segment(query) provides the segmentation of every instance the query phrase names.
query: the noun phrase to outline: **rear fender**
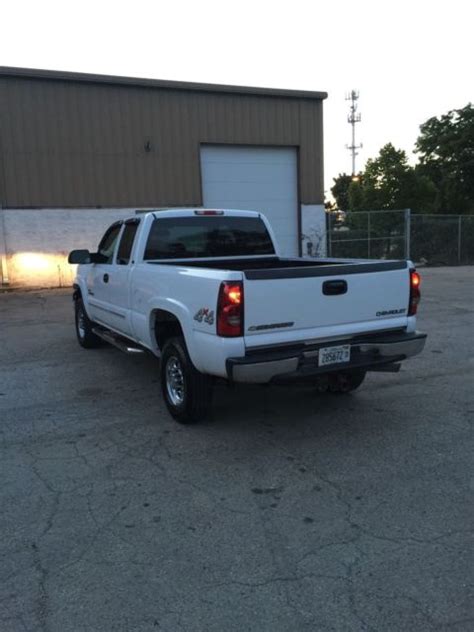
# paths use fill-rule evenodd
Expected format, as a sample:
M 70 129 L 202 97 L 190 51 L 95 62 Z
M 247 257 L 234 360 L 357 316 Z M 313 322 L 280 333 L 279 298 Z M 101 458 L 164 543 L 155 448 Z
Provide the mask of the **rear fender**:
M 150 346 L 156 355 L 161 355 L 161 350 L 158 345 L 155 334 L 156 314 L 159 309 L 168 312 L 177 319 L 180 325 L 189 355 L 195 367 L 199 370 L 203 370 L 194 335 L 193 336 L 192 318 L 188 308 L 183 303 L 170 299 L 164 299 L 155 301 L 149 305 L 149 311 L 148 326 L 150 341 Z

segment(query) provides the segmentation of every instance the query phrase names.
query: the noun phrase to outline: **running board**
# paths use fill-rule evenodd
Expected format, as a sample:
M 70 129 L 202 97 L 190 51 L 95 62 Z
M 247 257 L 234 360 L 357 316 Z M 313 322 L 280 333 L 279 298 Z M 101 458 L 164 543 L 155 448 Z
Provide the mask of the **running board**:
M 123 352 L 132 355 L 145 353 L 144 349 L 136 345 L 132 342 L 108 330 L 96 327 L 92 329 L 93 333 L 99 337 L 106 342 L 114 346 Z

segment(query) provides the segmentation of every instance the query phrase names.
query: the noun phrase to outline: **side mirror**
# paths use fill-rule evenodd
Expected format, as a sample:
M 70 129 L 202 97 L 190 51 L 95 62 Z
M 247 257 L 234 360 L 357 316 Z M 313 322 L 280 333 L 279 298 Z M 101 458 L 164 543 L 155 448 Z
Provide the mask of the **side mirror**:
M 75 250 L 71 251 L 68 257 L 68 262 L 71 264 L 82 264 L 105 263 L 108 261 L 108 258 L 104 255 L 100 253 L 91 253 L 87 250 L 81 250 Z
M 73 264 L 87 264 L 91 263 L 91 255 L 88 250 L 82 249 L 84 250 L 75 250 L 71 251 L 68 257 L 68 263 Z

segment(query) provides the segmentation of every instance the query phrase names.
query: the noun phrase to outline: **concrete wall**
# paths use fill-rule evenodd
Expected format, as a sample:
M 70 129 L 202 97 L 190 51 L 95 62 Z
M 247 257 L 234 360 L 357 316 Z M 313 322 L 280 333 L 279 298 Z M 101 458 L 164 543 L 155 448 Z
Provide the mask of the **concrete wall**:
M 96 251 L 100 238 L 108 226 L 115 221 L 133 214 L 136 209 L 124 209 L 119 209 L 0 209 L 0 253 L 2 265 L 2 282 L 12 287 L 56 287 L 71 286 L 76 268 L 67 264 L 67 257 L 70 251 L 77 248 L 86 248 L 92 251 Z
M 307 205 L 303 204 L 301 207 L 301 228 L 302 256 L 323 257 L 327 256 L 327 235 L 326 214 L 324 205 L 318 204 Z
M 67 263 L 68 254 L 72 249 L 85 248 L 95 252 L 101 238 L 107 227 L 115 221 L 134 214 L 135 208 L 108 209 L 0 209 L 0 283 L 12 287 L 71 287 L 76 269 Z M 302 205 L 301 211 L 303 256 L 326 256 L 326 219 L 323 205 Z

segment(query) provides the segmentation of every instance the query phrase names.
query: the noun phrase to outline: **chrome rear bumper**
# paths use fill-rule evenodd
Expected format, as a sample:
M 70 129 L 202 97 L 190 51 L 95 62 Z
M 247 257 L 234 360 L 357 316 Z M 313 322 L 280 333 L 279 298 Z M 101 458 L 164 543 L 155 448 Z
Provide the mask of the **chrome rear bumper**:
M 367 370 L 374 369 L 383 365 L 400 362 L 421 352 L 424 347 L 427 335 L 423 333 L 417 332 L 412 334 L 401 333 L 375 337 L 374 336 L 328 342 L 292 350 L 278 349 L 270 349 L 260 352 L 253 352 L 241 358 L 231 358 L 227 360 L 227 373 L 230 380 L 238 382 L 265 383 L 282 379 L 293 379 L 309 377 L 315 375 L 359 368 Z M 349 362 L 319 367 L 318 362 L 320 347 L 347 345 L 351 346 L 351 358 Z

